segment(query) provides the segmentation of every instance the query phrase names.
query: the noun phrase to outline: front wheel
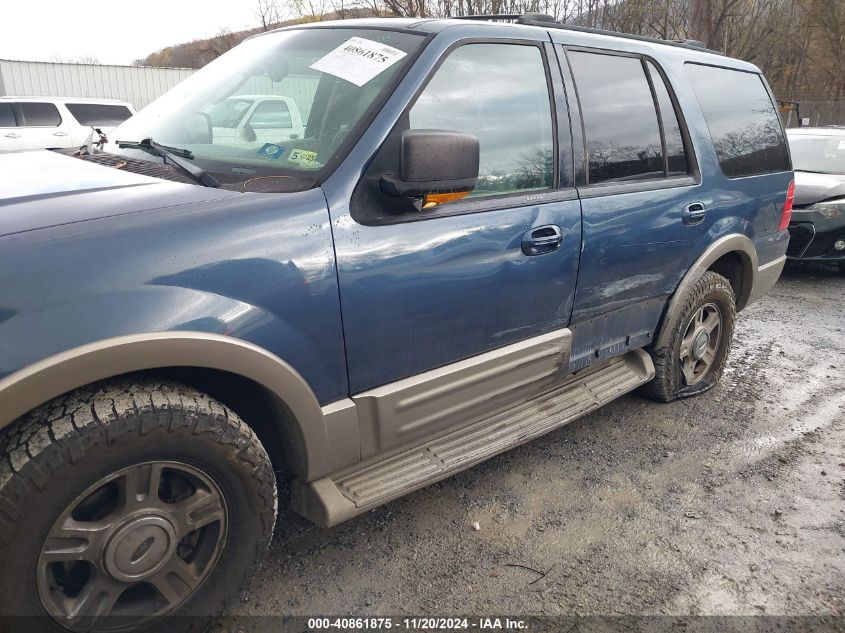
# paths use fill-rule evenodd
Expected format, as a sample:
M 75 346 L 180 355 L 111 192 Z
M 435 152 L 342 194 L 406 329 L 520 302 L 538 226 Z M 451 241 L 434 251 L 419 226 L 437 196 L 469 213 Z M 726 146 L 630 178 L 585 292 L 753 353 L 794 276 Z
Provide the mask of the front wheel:
M 258 563 L 270 539 L 275 519 L 276 489 L 271 463 L 256 436 L 236 414 L 207 396 L 179 385 L 123 382 L 100 385 L 59 398 L 0 433 L 0 615 L 38 620 L 35 630 L 163 632 L 201 630 L 236 592 Z
M 735 295 L 728 280 L 714 272 L 706 271 L 679 301 L 673 312 L 667 316 L 657 340 L 665 340 L 666 344 L 650 350 L 655 367 L 656 377 L 641 389 L 642 394 L 662 402 L 666 402 L 703 393 L 716 385 L 724 369 L 731 343 L 736 319 Z

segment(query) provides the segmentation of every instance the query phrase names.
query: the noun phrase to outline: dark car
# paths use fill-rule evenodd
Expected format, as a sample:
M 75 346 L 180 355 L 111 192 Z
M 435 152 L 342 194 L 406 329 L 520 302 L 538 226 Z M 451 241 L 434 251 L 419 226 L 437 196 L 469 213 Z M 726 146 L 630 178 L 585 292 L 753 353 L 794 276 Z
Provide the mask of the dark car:
M 535 16 L 510 24 L 438 19 L 372 19 L 302 25 L 254 36 L 205 67 L 109 134 L 109 141 L 73 152 L 21 152 L 0 158 L 0 613 L 43 617 L 39 630 L 185 631 L 203 627 L 249 577 L 270 542 L 281 487 L 293 510 L 325 526 L 334 525 L 559 427 L 634 389 L 663 402 L 700 394 L 715 386 L 725 366 L 737 314 L 773 287 L 785 262 L 793 175 L 786 141 L 767 83 L 756 66 L 687 44 L 571 29 Z M 251 133 L 215 135 L 209 111 L 237 95 L 276 95 L 291 98 L 305 121 L 301 139 L 282 129 L 272 143 Z M 283 119 L 267 117 L 262 134 Z
M 788 130 L 787 137 L 791 150 L 795 174 L 795 194 L 792 218 L 788 227 L 791 238 L 787 254 L 788 258 L 796 261 L 838 265 L 840 273 L 845 274 L 845 128 L 822 127 L 818 128 L 797 128 Z

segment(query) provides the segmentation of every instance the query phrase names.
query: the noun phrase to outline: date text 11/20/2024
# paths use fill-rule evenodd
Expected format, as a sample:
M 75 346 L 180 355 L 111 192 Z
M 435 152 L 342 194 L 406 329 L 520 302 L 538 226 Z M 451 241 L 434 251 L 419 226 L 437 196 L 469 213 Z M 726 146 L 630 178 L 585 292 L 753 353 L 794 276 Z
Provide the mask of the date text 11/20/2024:
M 456 618 L 421 617 L 405 617 L 401 618 L 379 617 L 340 617 L 336 618 L 309 618 L 307 625 L 307 631 L 336 630 L 377 630 L 381 629 L 424 630 L 442 630 L 446 631 L 467 630 L 488 630 L 519 631 L 526 630 L 527 624 L 524 620 L 498 617 Z

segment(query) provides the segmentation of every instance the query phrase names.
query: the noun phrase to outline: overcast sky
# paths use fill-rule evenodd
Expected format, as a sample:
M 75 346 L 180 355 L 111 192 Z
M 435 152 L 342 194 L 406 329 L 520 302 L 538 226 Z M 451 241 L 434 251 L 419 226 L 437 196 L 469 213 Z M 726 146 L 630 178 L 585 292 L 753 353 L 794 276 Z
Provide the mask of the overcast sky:
M 128 64 L 166 46 L 215 35 L 224 27 L 234 31 L 257 25 L 254 0 L 142 0 L 135 2 L 116 0 L 4 0 L 0 12 L 0 58 L 48 61 L 58 58 L 69 61 L 89 55 L 105 64 Z

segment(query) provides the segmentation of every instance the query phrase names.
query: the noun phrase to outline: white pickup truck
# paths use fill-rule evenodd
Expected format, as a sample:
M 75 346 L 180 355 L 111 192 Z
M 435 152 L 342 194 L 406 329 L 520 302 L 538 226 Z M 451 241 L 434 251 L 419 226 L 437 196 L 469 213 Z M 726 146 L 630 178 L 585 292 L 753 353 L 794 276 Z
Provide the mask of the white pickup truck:
M 226 99 L 212 107 L 208 114 L 210 115 L 215 142 L 224 139 L 251 144 L 273 143 L 303 137 L 305 130 L 300 111 L 294 100 L 290 97 L 267 95 L 238 95 Z

